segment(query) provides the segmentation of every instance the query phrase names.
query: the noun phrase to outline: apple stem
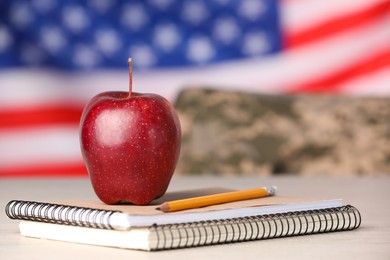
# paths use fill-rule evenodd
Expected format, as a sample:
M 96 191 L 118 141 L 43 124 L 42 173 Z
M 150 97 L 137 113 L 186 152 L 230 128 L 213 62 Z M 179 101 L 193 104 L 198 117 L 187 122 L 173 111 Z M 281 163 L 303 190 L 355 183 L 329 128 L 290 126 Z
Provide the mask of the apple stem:
M 132 94 L 132 58 L 128 58 L 128 62 L 129 76 L 129 95 L 131 98 Z

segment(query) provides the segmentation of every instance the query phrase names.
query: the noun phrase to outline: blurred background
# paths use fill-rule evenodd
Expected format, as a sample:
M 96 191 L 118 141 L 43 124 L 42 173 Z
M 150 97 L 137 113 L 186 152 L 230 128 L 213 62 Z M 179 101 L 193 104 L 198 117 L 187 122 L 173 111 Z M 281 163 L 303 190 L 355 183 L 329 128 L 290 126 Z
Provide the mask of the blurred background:
M 97 93 L 114 90 L 128 91 L 127 59 L 132 56 L 134 69 L 133 91 L 138 92 L 158 93 L 177 105 L 178 94 L 188 89 L 211 89 L 215 91 L 253 95 L 282 96 L 311 95 L 315 98 L 325 94 L 345 98 L 390 98 L 390 0 L 278 0 L 186 0 L 182 1 L 168 0 L 127 1 L 113 0 L 62 1 L 58 0 L 2 0 L 0 4 L 0 177 L 37 176 L 87 176 L 81 157 L 78 135 L 79 120 L 84 106 Z M 279 164 L 279 171 L 292 171 L 279 162 L 271 168 L 257 168 L 247 162 L 242 168 L 229 168 L 227 172 L 242 171 L 274 172 Z M 390 153 L 385 146 L 379 155 L 385 162 L 379 170 L 390 172 Z M 383 135 L 390 138 L 388 114 L 381 116 L 383 124 L 377 125 Z M 224 167 L 204 169 L 198 171 L 223 171 Z M 370 114 L 389 108 L 382 104 Z M 184 130 L 188 129 L 188 117 L 183 116 Z M 374 136 L 364 142 L 376 145 Z M 330 107 L 316 107 L 320 114 Z M 180 164 L 183 172 L 191 169 Z M 196 109 L 202 107 L 202 102 L 198 100 Z M 310 105 L 302 110 L 311 110 Z

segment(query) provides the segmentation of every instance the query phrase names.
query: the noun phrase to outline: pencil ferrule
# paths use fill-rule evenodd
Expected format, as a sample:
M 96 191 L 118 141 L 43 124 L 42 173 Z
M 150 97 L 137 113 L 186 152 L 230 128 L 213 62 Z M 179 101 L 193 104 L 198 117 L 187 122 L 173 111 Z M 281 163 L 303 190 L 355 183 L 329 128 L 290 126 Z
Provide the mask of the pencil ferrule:
M 275 195 L 277 191 L 277 187 L 275 186 L 269 186 L 265 187 L 265 188 L 267 192 L 267 196 L 271 196 Z

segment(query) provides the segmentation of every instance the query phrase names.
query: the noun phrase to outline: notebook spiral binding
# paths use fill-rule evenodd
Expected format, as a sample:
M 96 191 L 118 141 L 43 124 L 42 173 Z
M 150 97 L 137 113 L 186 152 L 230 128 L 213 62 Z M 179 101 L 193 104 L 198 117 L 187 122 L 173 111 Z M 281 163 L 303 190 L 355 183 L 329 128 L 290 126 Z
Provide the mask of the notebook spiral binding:
M 15 219 L 37 221 L 52 223 L 88 227 L 106 229 L 114 229 L 110 224 L 110 219 L 111 215 L 119 211 L 113 211 L 97 209 L 93 209 L 84 207 L 69 206 L 65 205 L 30 201 L 12 200 L 6 206 L 5 210 L 7 216 L 11 219 Z
M 160 226 L 155 225 L 150 228 L 154 237 L 151 249 L 155 250 L 181 248 L 238 242 L 302 235 L 355 229 L 359 227 L 361 223 L 361 216 L 359 211 L 354 207 L 350 205 L 346 206 L 317 210 L 300 211 L 265 215 L 232 219 L 166 225 Z

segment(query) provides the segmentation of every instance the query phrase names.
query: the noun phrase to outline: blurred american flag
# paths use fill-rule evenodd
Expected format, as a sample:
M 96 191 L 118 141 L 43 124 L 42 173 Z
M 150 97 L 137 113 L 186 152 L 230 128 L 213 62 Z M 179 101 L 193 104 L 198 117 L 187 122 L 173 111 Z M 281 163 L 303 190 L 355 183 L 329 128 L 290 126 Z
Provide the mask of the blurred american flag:
M 390 96 L 390 0 L 241 0 L 186 0 L 182 1 L 168 0 L 126 1 L 115 0 L 64 1 L 56 0 L 26 0 L 0 1 L 0 176 L 86 175 L 81 156 L 78 137 L 78 126 L 82 109 L 91 97 L 100 92 L 111 90 L 128 90 L 127 57 L 133 57 L 135 71 L 133 88 L 137 92 L 154 92 L 173 100 L 180 89 L 188 85 L 205 86 L 263 93 L 328 93 L 348 95 Z

